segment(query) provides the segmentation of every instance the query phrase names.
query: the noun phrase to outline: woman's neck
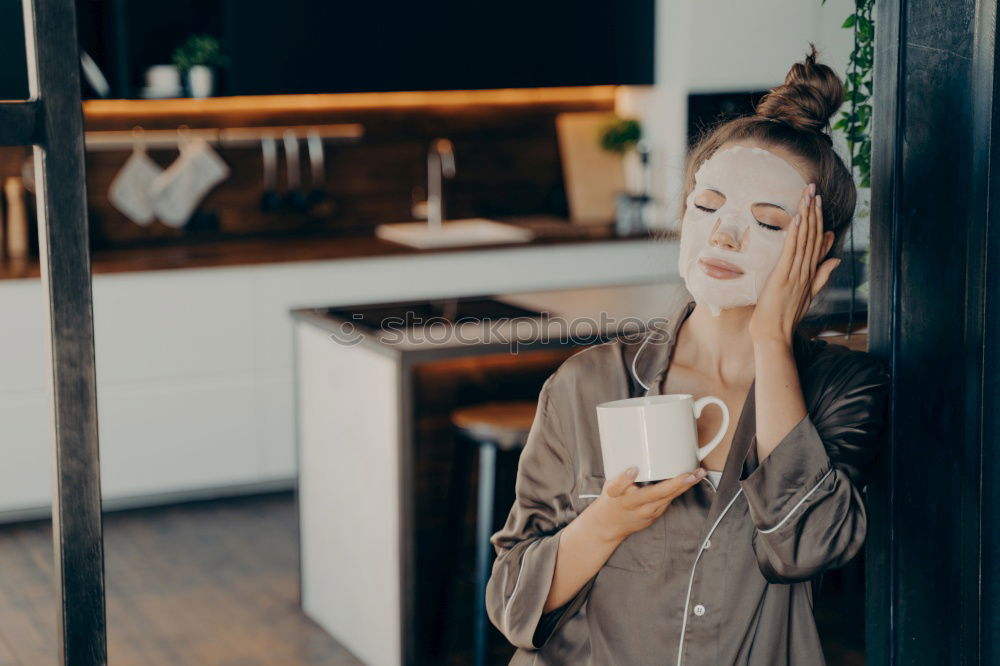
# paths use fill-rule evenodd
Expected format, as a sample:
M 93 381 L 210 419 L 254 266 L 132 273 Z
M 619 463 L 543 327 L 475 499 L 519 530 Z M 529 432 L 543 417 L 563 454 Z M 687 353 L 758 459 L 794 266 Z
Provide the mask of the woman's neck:
M 748 332 L 749 322 L 754 310 L 754 305 L 720 310 L 719 316 L 713 316 L 708 307 L 697 303 L 680 328 L 674 352 L 674 361 L 707 375 L 713 380 L 728 385 L 739 385 L 749 383 L 754 378 L 754 353 L 752 341 Z

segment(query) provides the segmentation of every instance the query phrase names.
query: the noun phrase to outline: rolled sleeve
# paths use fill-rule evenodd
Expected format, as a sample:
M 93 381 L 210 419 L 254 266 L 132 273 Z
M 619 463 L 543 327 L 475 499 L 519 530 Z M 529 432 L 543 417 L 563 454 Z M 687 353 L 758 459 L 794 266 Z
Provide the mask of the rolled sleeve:
M 740 482 L 750 507 L 751 516 L 758 530 L 768 533 L 775 532 L 788 523 L 796 508 L 801 506 L 828 476 L 833 469 L 822 440 L 809 416 L 805 416 L 789 431 L 779 444 L 750 475 Z M 751 447 L 757 447 L 757 435 L 752 438 Z
M 566 604 L 547 613 L 542 612 L 551 587 L 562 528 L 575 517 L 570 499 L 575 478 L 572 461 L 562 441 L 559 420 L 548 399 L 555 377 L 554 373 L 542 386 L 535 417 L 519 460 L 515 488 L 515 500 L 504 526 L 490 538 L 496 554 L 486 592 L 486 606 L 489 619 L 514 646 L 529 649 L 538 649 L 546 643 L 551 635 L 579 609 L 593 583 L 588 583 Z
M 494 603 L 489 604 L 491 619 L 514 646 L 530 649 L 540 649 L 546 643 L 551 635 L 574 614 L 584 600 L 591 585 L 589 584 L 564 605 L 547 613 L 541 612 L 550 590 L 562 530 L 554 534 L 529 540 L 511 551 L 507 559 L 518 558 L 518 565 L 514 567 L 504 564 L 499 557 L 495 562 L 490 584 L 496 588 L 493 593 Z M 503 594 L 498 592 L 498 588 L 509 589 L 509 593 Z M 501 603 L 495 603 L 498 594 L 503 597 Z
M 753 471 L 740 480 L 755 528 L 753 545 L 761 571 L 771 582 L 792 582 L 810 579 L 826 570 L 846 564 L 862 547 L 867 531 L 867 515 L 862 494 L 869 465 L 880 444 L 889 383 L 888 375 L 880 360 L 863 352 L 853 352 L 837 366 L 815 416 L 805 415 Z M 756 435 L 750 448 L 757 449 Z

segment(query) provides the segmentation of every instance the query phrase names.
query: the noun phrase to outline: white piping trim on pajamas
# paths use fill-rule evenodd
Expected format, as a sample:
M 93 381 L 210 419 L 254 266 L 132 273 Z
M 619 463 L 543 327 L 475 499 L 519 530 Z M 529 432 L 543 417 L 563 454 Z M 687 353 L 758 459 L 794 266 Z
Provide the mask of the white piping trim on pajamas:
M 598 494 L 581 494 L 577 497 L 582 499 L 585 498 L 596 498 L 601 496 Z
M 636 373 L 635 364 L 638 357 L 650 338 L 648 331 L 647 334 L 632 360 L 631 367 L 632 374 L 636 381 L 646 389 L 646 393 L 648 394 L 650 387 L 643 383 Z
M 518 574 L 513 588 L 504 608 L 504 614 L 503 618 L 505 626 L 509 628 L 510 621 L 509 618 L 511 605 L 517 592 L 520 579 L 523 568 L 523 562 L 527 553 L 531 548 L 540 543 L 541 539 L 540 538 L 527 546 L 522 553 L 522 555 L 519 563 Z
M 832 466 L 820 479 L 809 492 L 802 497 L 777 524 L 770 528 L 766 529 L 758 529 L 757 531 L 762 534 L 767 534 L 773 532 L 782 526 L 788 519 L 819 486 L 833 470 Z
M 717 518 L 702 543 L 696 556 L 695 562 L 692 566 L 685 602 L 684 613 L 678 648 L 677 661 L 677 665 L 681 666 L 682 662 L 683 648 L 688 615 L 688 609 L 693 583 L 694 573 L 701 555 L 705 548 L 705 545 L 722 519 L 743 490 L 742 486 L 736 493 Z

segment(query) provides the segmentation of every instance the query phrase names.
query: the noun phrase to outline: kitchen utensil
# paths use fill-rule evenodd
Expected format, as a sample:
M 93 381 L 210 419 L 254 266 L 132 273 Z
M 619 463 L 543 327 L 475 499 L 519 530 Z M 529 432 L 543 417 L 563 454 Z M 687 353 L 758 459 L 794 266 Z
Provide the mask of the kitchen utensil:
M 307 195 L 306 205 L 313 215 L 328 216 L 333 212 L 333 202 L 326 189 L 325 156 L 323 141 L 316 129 L 310 129 L 307 134 L 307 145 L 310 168 L 310 182 L 311 188 Z
M 268 212 L 277 210 L 281 207 L 282 199 L 276 189 L 277 169 L 277 143 L 272 133 L 264 133 L 261 137 L 261 142 L 263 169 L 263 183 L 264 189 L 260 199 L 260 210 Z
M 287 189 L 283 203 L 288 209 L 299 212 L 307 210 L 307 195 L 302 190 L 300 167 L 300 156 L 297 132 L 293 129 L 287 129 L 283 135 L 283 139 L 286 162 L 287 175 L 286 182 Z

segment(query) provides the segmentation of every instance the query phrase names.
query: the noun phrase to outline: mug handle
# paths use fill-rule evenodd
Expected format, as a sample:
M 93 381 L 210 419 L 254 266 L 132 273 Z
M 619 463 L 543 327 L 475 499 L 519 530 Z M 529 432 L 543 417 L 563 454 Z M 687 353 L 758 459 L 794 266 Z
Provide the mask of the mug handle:
M 730 418 L 728 407 L 721 399 L 713 396 L 706 396 L 696 400 L 693 404 L 693 408 L 695 419 L 699 418 L 704 407 L 709 404 L 715 404 L 721 407 L 723 414 L 723 420 L 718 432 L 709 443 L 697 449 L 697 456 L 700 462 L 721 442 L 728 429 Z

